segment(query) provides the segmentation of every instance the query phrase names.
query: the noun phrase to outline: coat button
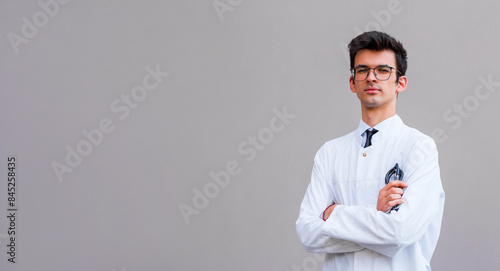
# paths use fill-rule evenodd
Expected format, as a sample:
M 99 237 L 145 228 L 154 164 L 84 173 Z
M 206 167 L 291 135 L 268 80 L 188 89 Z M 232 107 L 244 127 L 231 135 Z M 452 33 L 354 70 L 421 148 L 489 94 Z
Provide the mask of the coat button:
M 363 153 L 363 157 L 366 157 L 368 155 L 365 153 Z

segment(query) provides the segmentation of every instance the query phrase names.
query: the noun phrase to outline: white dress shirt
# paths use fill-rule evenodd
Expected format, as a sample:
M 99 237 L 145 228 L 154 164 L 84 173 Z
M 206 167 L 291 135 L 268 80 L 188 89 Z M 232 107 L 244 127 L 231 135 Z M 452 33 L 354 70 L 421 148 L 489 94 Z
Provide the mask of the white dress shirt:
M 366 148 L 362 147 L 365 130 L 370 127 L 361 120 L 358 129 L 342 137 L 331 140 L 325 143 L 316 154 L 310 182 L 300 208 L 300 212 L 296 227 L 299 238 L 307 251 L 317 253 L 326 253 L 323 270 L 336 271 L 358 270 L 362 271 L 377 270 L 392 270 L 396 271 L 431 270 L 429 264 L 439 237 L 445 197 L 441 182 L 438 161 L 438 153 L 433 139 L 404 124 L 398 114 L 385 120 L 373 127 L 379 131 L 371 139 L 372 145 Z M 385 185 L 385 175 L 397 162 L 404 173 L 403 181 L 408 184 L 403 196 L 405 203 L 400 206 L 399 210 L 386 213 L 376 210 L 379 192 Z M 321 218 L 321 213 L 332 203 L 338 204 L 325 222 Z

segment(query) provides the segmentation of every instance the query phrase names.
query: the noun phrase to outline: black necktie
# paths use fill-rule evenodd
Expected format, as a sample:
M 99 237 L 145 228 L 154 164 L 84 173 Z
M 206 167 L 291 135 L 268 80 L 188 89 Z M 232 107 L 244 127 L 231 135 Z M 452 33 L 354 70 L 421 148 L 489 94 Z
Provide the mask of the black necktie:
M 378 130 L 374 129 L 371 130 L 371 132 L 368 128 L 365 132 L 366 132 L 366 141 L 364 147 L 365 148 L 371 146 L 371 139 L 374 134 L 378 132 Z

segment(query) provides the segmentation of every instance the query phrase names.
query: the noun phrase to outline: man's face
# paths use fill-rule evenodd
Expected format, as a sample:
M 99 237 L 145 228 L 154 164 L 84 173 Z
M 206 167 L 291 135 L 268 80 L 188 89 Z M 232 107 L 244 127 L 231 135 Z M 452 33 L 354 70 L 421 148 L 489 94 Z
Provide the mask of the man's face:
M 385 81 L 381 81 L 376 78 L 374 74 L 374 70 L 370 70 L 367 78 L 362 81 L 354 81 L 354 79 L 351 75 L 350 82 L 351 92 L 356 93 L 363 107 L 368 109 L 377 108 L 381 109 L 394 107 L 395 109 L 397 93 L 402 92 L 406 87 L 407 81 L 406 77 L 401 76 L 397 82 L 396 79 L 398 74 L 396 70 L 392 69 L 391 74 L 389 79 Z M 364 66 L 368 68 L 373 68 L 384 65 L 396 68 L 396 60 L 394 52 L 389 50 L 376 51 L 365 49 L 360 51 L 356 54 L 354 67 Z

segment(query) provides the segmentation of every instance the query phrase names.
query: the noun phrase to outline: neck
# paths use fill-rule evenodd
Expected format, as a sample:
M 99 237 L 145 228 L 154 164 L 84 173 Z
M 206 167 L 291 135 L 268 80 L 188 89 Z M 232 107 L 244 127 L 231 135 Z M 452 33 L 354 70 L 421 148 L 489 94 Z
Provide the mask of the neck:
M 365 123 L 371 127 L 373 127 L 379 123 L 397 114 L 396 113 L 395 107 L 391 110 L 385 110 L 381 108 L 369 108 L 362 106 L 362 119 Z

